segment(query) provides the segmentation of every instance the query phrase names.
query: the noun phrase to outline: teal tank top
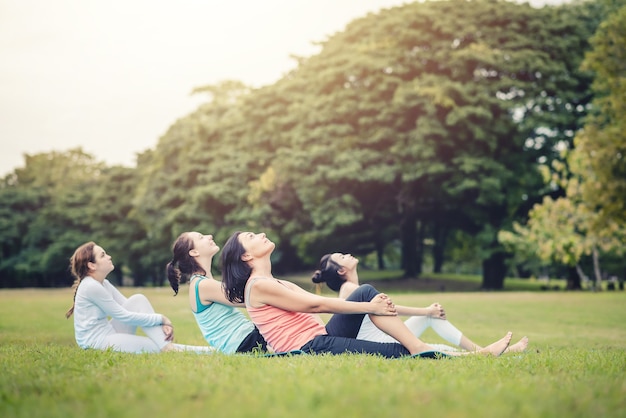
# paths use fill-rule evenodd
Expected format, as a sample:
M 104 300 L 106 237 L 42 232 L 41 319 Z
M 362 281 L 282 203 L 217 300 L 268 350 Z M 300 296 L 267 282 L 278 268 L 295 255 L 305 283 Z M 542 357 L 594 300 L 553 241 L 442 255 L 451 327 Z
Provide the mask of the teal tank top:
M 199 277 L 195 284 L 197 312 L 194 312 L 194 316 L 199 327 L 204 337 L 208 344 L 225 353 L 230 354 L 235 353 L 237 349 L 245 338 L 254 330 L 254 324 L 237 308 L 215 302 L 208 305 L 202 304 L 199 296 L 198 287 L 201 280 L 208 279 L 206 276 L 199 275 L 195 275 L 190 278 Z

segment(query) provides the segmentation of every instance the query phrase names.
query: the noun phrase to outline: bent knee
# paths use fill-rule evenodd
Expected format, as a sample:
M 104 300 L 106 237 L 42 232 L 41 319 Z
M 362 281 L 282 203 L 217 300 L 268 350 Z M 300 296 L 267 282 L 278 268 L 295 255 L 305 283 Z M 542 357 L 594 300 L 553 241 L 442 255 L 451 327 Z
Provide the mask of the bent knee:
M 147 297 L 142 294 L 134 294 L 129 297 L 124 305 L 127 310 L 131 311 L 145 313 L 154 313 L 154 310 L 152 306 Z
M 129 297 L 128 296 L 128 301 L 137 302 L 149 302 L 146 296 L 142 294 L 134 294 Z
M 365 295 L 365 299 L 369 301 L 370 300 L 380 293 L 376 288 L 369 284 L 364 284 L 359 287 L 359 292 L 360 290 L 361 294 Z

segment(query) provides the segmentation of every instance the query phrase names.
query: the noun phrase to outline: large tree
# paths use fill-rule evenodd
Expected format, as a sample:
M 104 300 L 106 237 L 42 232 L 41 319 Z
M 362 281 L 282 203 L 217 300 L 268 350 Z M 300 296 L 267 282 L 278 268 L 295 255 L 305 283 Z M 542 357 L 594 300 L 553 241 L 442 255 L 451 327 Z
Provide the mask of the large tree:
M 137 286 L 145 285 L 145 277 L 152 277 L 152 270 L 146 272 L 139 261 L 143 253 L 145 243 L 148 242 L 145 230 L 138 221 L 130 216 L 133 209 L 133 200 L 136 194 L 138 181 L 137 170 L 133 168 L 115 166 L 104 168 L 96 183 L 90 189 L 90 204 L 84 208 L 84 215 L 88 218 L 91 231 L 91 239 L 96 241 L 100 245 L 112 256 L 115 266 L 114 272 L 110 275 L 109 280 L 114 281 L 121 285 L 124 274 L 132 273 L 133 284 Z
M 591 114 L 586 118 L 584 128 L 575 138 L 575 147 L 570 158 L 571 171 L 582 178 L 581 188 L 582 198 L 591 205 L 597 214 L 597 218 L 593 228 L 602 229 L 612 222 L 626 224 L 626 49 L 626 5 L 609 16 L 599 27 L 591 42 L 593 49 L 586 55 L 583 67 L 593 71 L 594 75 L 593 89 L 595 93 Z
M 471 2 L 457 1 L 409 4 L 359 19 L 323 43 L 321 53 L 301 60 L 297 68 L 273 85 L 254 90 L 234 81 L 197 89 L 212 96 L 208 103 L 176 123 L 161 137 L 156 148 L 139 156 L 136 175 L 112 171 L 106 177 L 121 184 L 132 204 L 115 200 L 118 195 L 105 188 L 95 189 L 100 199 L 114 199 L 120 225 L 128 225 L 134 234 L 113 234 L 112 246 L 128 240 L 135 268 L 143 279 L 160 283 L 172 240 L 183 230 L 196 229 L 216 234 L 221 241 L 236 228 L 264 228 L 278 239 L 278 267 L 294 268 L 313 261 L 320 252 L 335 249 L 365 253 L 376 250 L 382 266 L 385 247 L 399 239 L 405 275 L 413 277 L 419 275 L 424 238 L 434 238 L 440 267 L 447 235 L 460 230 L 475 236 L 482 251 L 476 255 L 485 261 L 485 288 L 501 288 L 505 254 L 494 239 L 499 228 L 524 213 L 543 193 L 534 164 L 557 158 L 556 145 L 569 142 L 575 125 L 586 109 L 587 78 L 577 70 L 590 24 L 580 24 L 580 17 L 590 10 L 581 6 L 535 9 L 527 5 L 485 0 Z M 111 213 L 106 213 L 94 223 L 100 232 Z
M 14 286 L 33 286 L 42 287 L 68 285 L 72 282 L 67 269 L 69 258 L 76 247 L 92 237 L 93 230 L 86 212 L 91 202 L 91 191 L 97 183 L 104 165 L 98 162 L 90 155 L 78 148 L 62 152 L 41 153 L 25 156 L 26 166 L 17 169 L 5 178 L 4 185 L 0 190 L 0 199 L 3 203 L 3 211 L 7 218 L 2 223 L 3 258 L 0 272 L 3 284 Z
M 248 181 L 256 177 L 257 170 L 252 170 L 255 154 L 246 151 L 245 130 L 252 129 L 241 116 L 240 98 L 248 94 L 249 89 L 239 82 L 229 81 L 196 89 L 196 94 L 210 94 L 209 101 L 187 116 L 178 120 L 159 140 L 156 148 L 139 156 L 137 169 L 139 182 L 133 202 L 134 207 L 129 216 L 140 223 L 145 231 L 148 241 L 135 244 L 142 250 L 139 262 L 146 272 L 151 271 L 152 279 L 162 283 L 164 276 L 164 267 L 171 255 L 169 250 L 172 242 L 181 232 L 193 230 L 219 235 L 219 240 L 225 240 L 227 232 L 218 233 L 224 225 L 233 225 L 233 219 L 246 200 Z
M 581 278 L 586 276 L 579 265 L 584 254 L 592 257 L 596 288 L 600 287 L 602 277 L 600 254 L 622 256 L 626 234 L 626 127 L 624 120 L 626 113 L 626 87 L 624 83 L 626 73 L 624 45 L 626 41 L 626 5 L 610 15 L 599 27 L 591 42 L 593 49 L 587 54 L 582 66 L 593 70 L 595 75 L 592 88 L 595 94 L 584 128 L 575 136 L 575 148 L 562 152 L 567 156 L 566 163 L 553 162 L 551 170 L 544 166 L 545 184 L 564 191 L 565 196 L 554 199 L 548 196 L 530 212 L 526 225 L 514 224 L 514 232 L 501 232 L 500 237 L 501 241 L 513 247 L 516 252 L 538 257 L 547 262 L 556 262 L 574 268 L 568 278 L 568 289 L 579 289 Z
M 325 42 L 320 54 L 301 60 L 297 69 L 269 89 L 280 91 L 263 124 L 273 128 L 279 151 L 268 165 L 274 170 L 274 189 L 266 183 L 263 195 L 267 202 L 276 202 L 279 196 L 289 196 L 308 214 L 312 225 L 293 229 L 304 253 L 316 242 L 328 248 L 338 233 L 344 245 L 349 246 L 353 237 L 375 249 L 382 247 L 376 241 L 394 232 L 402 240 L 403 266 L 406 276 L 415 277 L 419 272 L 421 248 L 424 231 L 436 231 L 439 245 L 455 228 L 485 237 L 479 257 L 484 259 L 484 288 L 501 288 L 505 271 L 505 252 L 496 239 L 497 231 L 541 198 L 541 179 L 533 166 L 559 157 L 556 145 L 570 142 L 588 99 L 589 76 L 577 70 L 590 32 L 578 19 L 590 11 L 582 7 L 535 9 L 529 6 L 497 1 L 451 1 L 408 4 L 359 19 Z M 257 203 L 264 200 L 256 193 Z

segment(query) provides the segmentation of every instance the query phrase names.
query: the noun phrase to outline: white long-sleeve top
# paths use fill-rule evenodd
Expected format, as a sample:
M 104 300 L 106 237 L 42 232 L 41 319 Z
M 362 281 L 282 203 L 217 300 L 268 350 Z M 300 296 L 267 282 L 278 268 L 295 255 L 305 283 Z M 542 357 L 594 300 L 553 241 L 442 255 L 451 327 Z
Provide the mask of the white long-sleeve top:
M 135 326 L 159 326 L 162 322 L 162 315 L 158 314 L 142 313 L 128 311 L 123 306 L 127 298 L 106 279 L 101 283 L 91 277 L 87 276 L 80 282 L 76 294 L 74 312 L 74 325 L 76 342 L 82 348 L 99 348 L 105 336 L 116 332 L 108 319 L 114 319 Z

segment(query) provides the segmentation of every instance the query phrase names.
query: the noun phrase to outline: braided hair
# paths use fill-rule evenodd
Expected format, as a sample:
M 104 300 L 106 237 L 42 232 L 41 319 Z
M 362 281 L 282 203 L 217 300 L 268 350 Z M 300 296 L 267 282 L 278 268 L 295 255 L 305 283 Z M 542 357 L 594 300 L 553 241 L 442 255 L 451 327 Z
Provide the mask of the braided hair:
M 69 267 L 71 273 L 75 280 L 72 286 L 74 290 L 74 294 L 72 307 L 65 314 L 67 320 L 73 314 L 75 306 L 75 301 L 78 287 L 83 278 L 87 276 L 90 270 L 88 266 L 89 262 L 95 262 L 94 251 L 95 244 L 92 240 L 79 246 L 71 257 L 69 261 L 70 262 Z

